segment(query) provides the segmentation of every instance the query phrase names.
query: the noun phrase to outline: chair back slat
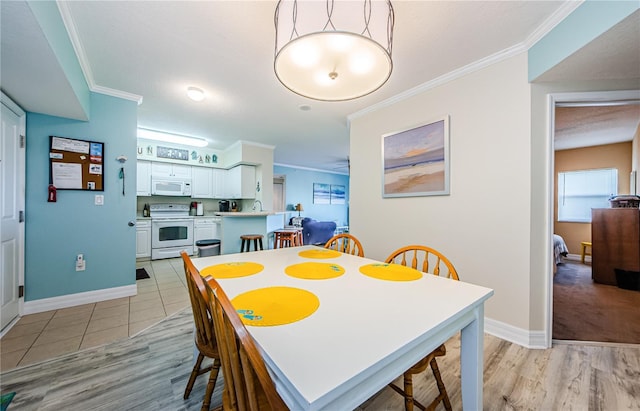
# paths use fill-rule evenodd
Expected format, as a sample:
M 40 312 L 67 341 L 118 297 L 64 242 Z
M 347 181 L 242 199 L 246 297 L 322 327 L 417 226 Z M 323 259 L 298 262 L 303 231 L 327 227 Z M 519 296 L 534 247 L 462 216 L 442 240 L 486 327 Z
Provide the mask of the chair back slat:
M 187 254 L 183 252 L 181 254 L 184 264 L 187 287 L 191 303 L 194 320 L 197 344 L 212 346 L 216 345 L 215 335 L 211 316 L 208 305 L 208 297 L 204 282 L 199 273 L 195 276 L 188 266 L 193 264 Z
M 455 280 L 459 280 L 457 272 L 452 263 L 440 252 L 430 247 L 419 245 L 410 245 L 401 248 L 393 252 L 385 261 L 387 263 L 393 263 L 407 266 L 407 260 L 410 259 L 412 268 L 419 269 L 423 272 L 433 274 L 438 276 L 442 275 Z
M 324 248 L 330 249 L 338 251 L 344 253 L 364 257 L 364 253 L 363 248 L 359 240 L 354 236 L 348 233 L 344 233 L 335 235 L 325 243 Z
M 223 406 L 224 410 L 253 411 L 263 410 L 282 411 L 289 410 L 277 392 L 263 359 L 254 342 L 230 301 L 216 280 L 208 275 L 205 282 L 212 314 L 216 338 L 218 339 L 225 382 L 225 387 L 223 395 Z

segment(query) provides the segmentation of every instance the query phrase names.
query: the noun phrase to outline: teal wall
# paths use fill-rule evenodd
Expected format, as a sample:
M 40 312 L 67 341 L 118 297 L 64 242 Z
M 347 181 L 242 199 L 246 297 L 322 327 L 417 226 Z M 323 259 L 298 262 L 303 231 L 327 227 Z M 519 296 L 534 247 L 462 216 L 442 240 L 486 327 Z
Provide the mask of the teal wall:
M 344 225 L 348 225 L 349 195 L 349 176 L 347 175 L 324 172 L 298 168 L 276 165 L 274 168 L 274 176 L 278 175 L 282 175 L 286 176 L 286 202 L 289 207 L 298 203 L 302 203 L 304 210 L 300 216 L 313 218 L 320 221 L 337 221 L 338 226 Z M 318 183 L 344 185 L 346 192 L 346 201 L 344 205 L 318 204 L 313 203 L 313 183 Z M 292 212 L 291 216 L 297 216 L 297 212 Z
M 86 122 L 27 112 L 26 177 L 25 302 L 45 298 L 135 284 L 135 228 L 127 225 L 130 220 L 136 222 L 136 144 L 137 106 L 136 102 L 94 93 L 90 93 L 90 121 Z M 47 189 L 49 182 L 49 135 L 104 142 L 104 192 L 58 190 L 56 203 L 47 203 Z M 125 196 L 122 195 L 122 182 L 119 178 L 120 163 L 116 159 L 120 154 L 129 158 L 125 165 Z M 78 253 L 85 254 L 86 271 L 75 272 L 75 258 Z M 94 205 L 95 194 L 104 194 L 104 206 Z
M 582 4 L 533 46 L 529 50 L 528 54 L 529 62 L 529 70 L 528 77 L 531 82 L 617 24 L 640 8 L 640 1 L 609 1 L 587 0 Z

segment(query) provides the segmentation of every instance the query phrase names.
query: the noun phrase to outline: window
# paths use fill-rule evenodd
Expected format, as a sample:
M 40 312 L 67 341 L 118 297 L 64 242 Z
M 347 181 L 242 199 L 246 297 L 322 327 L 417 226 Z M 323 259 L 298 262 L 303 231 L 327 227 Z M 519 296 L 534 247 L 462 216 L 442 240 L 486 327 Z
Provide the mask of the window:
M 609 198 L 613 195 L 617 195 L 617 169 L 596 169 L 594 170 L 588 170 L 564 172 L 558 173 L 558 221 L 569 222 L 591 222 L 591 208 L 609 208 Z

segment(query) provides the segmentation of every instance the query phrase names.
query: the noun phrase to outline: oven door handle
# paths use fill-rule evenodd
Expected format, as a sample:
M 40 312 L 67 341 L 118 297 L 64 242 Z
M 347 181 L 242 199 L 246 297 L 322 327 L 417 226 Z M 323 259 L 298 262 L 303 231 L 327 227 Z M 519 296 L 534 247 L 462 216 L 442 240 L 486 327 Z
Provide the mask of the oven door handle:
M 161 218 L 163 219 L 159 219 L 153 220 L 152 218 L 152 223 L 156 223 L 175 222 L 181 222 L 188 223 L 193 221 L 193 219 L 173 218 Z

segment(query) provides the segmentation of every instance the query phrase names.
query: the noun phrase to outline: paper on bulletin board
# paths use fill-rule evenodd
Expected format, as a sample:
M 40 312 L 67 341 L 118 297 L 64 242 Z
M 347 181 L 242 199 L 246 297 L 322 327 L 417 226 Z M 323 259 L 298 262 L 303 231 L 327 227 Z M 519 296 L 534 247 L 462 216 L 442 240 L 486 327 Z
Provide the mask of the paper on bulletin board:
M 102 174 L 102 165 L 100 164 L 90 164 L 89 167 L 89 174 L 94 174 L 98 175 Z
M 51 148 L 55 150 L 66 151 L 81 153 L 89 153 L 90 143 L 85 141 L 76 140 L 56 137 L 53 137 L 51 143 Z
M 62 189 L 82 189 L 82 169 L 81 164 L 73 163 L 56 163 L 52 163 L 52 180 L 54 187 Z

